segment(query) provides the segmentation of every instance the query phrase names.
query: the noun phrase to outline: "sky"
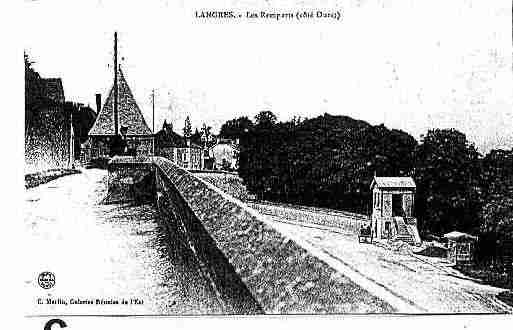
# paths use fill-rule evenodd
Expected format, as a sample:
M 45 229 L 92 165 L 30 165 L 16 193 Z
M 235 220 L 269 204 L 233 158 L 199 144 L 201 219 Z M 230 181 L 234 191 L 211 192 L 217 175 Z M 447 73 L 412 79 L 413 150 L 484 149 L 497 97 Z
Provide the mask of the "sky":
M 189 115 L 194 128 L 205 123 L 217 131 L 225 121 L 241 116 L 252 117 L 261 110 L 272 110 L 282 122 L 298 116 L 311 118 L 325 113 L 344 115 L 408 132 L 418 139 L 431 128 L 455 128 L 463 132 L 484 154 L 492 148 L 513 148 L 512 30 L 511 0 L 437 0 L 255 1 L 194 1 L 194 5 L 180 1 L 147 0 L 143 1 L 63 1 L 39 0 L 25 2 L 24 47 L 34 62 L 35 69 L 44 77 L 62 77 L 66 99 L 95 106 L 95 93 L 101 93 L 104 101 L 113 81 L 113 33 L 118 30 L 120 63 L 126 78 L 150 128 L 152 121 L 151 89 L 155 89 L 156 129 L 160 128 L 164 120 L 173 123 L 177 131 L 181 131 L 185 117 Z M 342 20 L 275 21 L 267 20 L 203 20 L 195 18 L 195 10 L 213 9 L 247 11 L 293 11 L 318 8 L 342 11 Z

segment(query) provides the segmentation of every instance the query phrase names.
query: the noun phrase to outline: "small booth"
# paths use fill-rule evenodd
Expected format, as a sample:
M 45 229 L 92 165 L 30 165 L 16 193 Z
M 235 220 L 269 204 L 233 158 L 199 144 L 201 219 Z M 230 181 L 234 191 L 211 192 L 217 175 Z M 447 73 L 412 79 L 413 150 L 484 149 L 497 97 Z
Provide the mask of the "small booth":
M 465 264 L 469 264 L 473 262 L 474 256 L 475 246 L 478 238 L 469 234 L 456 231 L 454 231 L 444 235 L 444 238 L 447 239 L 447 247 L 448 249 L 447 256 L 449 260 L 457 265 Z
M 378 239 L 384 239 L 401 240 L 411 244 L 420 244 L 421 242 L 417 227 L 417 220 L 413 216 L 414 201 L 416 186 L 412 177 L 374 177 L 370 187 L 372 194 L 372 207 L 371 224 L 372 236 Z

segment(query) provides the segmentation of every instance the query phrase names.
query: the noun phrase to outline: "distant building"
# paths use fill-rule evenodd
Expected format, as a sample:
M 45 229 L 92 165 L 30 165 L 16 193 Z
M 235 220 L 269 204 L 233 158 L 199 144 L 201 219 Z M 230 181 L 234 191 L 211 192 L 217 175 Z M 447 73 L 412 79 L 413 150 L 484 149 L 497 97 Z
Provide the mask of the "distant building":
M 197 170 L 204 169 L 204 160 L 203 147 L 197 144 L 192 142 L 190 138 L 186 138 L 173 131 L 173 126 L 165 121 L 161 130 L 155 134 L 155 154 L 169 159 L 181 167 L 187 169 L 193 169 Z
M 450 261 L 458 265 L 461 264 L 469 264 L 473 262 L 474 258 L 475 246 L 478 240 L 478 238 L 469 234 L 456 231 L 454 231 L 444 235 L 444 237 L 447 241 L 448 252 L 447 256 Z
M 126 139 L 130 153 L 143 156 L 153 156 L 153 150 L 154 136 L 145 121 L 140 109 L 135 100 L 121 69 L 119 67 L 118 78 L 118 129 L 126 129 Z M 114 128 L 114 87 L 113 85 L 101 110 L 98 114 L 95 123 L 89 132 L 90 144 L 90 157 L 93 158 L 109 157 L 111 142 L 115 135 Z
M 374 177 L 370 187 L 372 194 L 372 204 L 371 227 L 374 238 L 381 239 L 388 239 L 401 240 L 406 242 L 419 244 L 421 242 L 417 227 L 417 220 L 413 216 L 413 210 L 416 187 L 414 180 L 410 177 Z
M 91 140 L 89 139 L 82 143 L 81 142 L 80 149 L 80 159 L 79 157 L 80 163 L 84 164 L 88 163 L 91 159 L 92 157 L 91 144 Z
M 215 144 L 209 148 L 209 155 L 214 161 L 214 169 L 221 170 L 237 170 L 238 168 L 239 146 L 236 140 L 218 138 Z

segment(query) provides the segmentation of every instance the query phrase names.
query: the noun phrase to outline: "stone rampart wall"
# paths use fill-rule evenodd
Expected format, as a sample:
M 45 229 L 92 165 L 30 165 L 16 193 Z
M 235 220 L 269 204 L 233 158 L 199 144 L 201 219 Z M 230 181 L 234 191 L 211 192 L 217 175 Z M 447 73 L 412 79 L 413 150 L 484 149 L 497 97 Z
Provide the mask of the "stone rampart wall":
M 392 311 L 390 305 L 370 295 L 346 277 L 294 241 L 281 233 L 268 223 L 263 216 L 240 201 L 228 195 L 217 188 L 161 157 L 156 157 L 152 160 L 156 167 L 158 204 L 168 223 L 181 226 L 187 235 L 191 248 L 197 256 L 206 275 L 210 278 L 220 297 L 233 311 L 244 313 L 338 313 L 359 312 L 361 304 L 374 306 L 372 311 L 381 312 Z

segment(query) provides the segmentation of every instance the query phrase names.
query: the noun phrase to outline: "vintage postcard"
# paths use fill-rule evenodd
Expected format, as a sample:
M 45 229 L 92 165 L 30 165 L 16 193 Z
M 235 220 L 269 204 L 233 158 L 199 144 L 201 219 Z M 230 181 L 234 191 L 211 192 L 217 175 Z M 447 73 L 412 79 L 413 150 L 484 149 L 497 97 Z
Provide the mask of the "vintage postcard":
M 349 315 L 508 314 L 513 312 L 513 67 L 512 1 L 474 0 L 434 1 L 353 0 L 333 1 L 62 1 L 40 0 L 23 3 L 25 103 L 25 189 L 23 199 L 24 248 L 29 252 L 22 275 L 24 315 L 56 329 L 77 316 Z

